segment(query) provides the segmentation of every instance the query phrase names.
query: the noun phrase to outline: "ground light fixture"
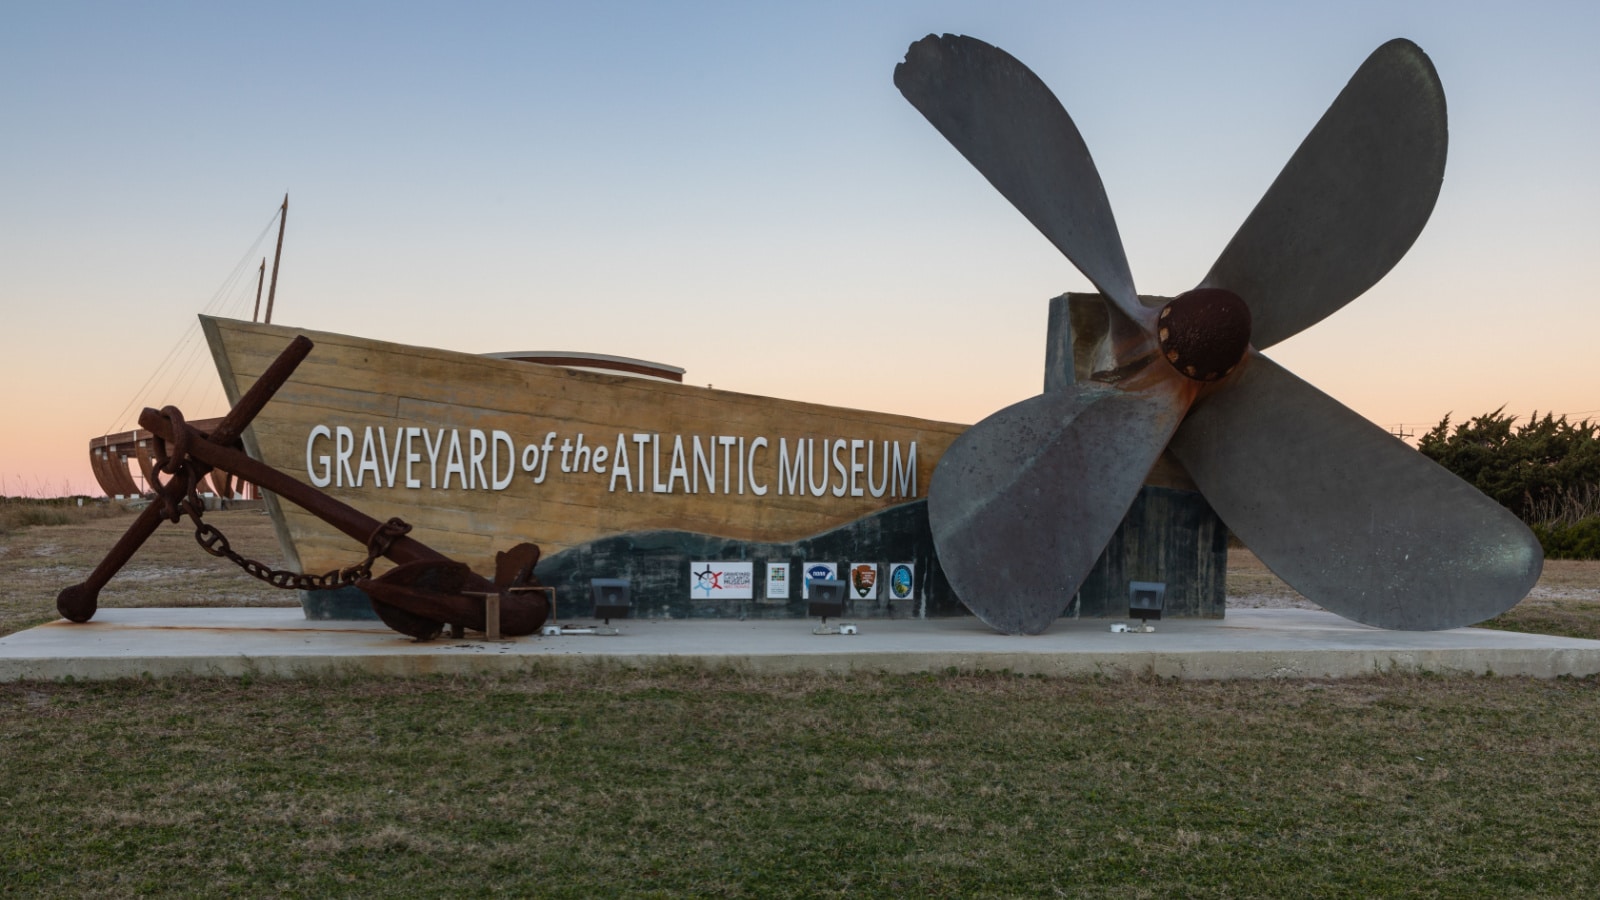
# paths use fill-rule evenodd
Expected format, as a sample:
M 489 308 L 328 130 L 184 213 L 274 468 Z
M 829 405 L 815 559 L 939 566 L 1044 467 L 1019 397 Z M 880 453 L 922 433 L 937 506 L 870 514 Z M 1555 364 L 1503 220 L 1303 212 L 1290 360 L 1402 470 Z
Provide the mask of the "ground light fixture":
M 592 617 L 603 621 L 602 625 L 577 626 L 554 623 L 544 626 L 543 636 L 588 635 L 614 636 L 620 634 L 619 629 L 609 625 L 610 618 L 627 618 L 631 611 L 631 583 L 629 579 L 609 578 L 591 578 L 590 583 L 593 606 Z
M 1129 581 L 1129 618 L 1139 620 L 1139 625 L 1112 625 L 1112 631 L 1136 633 L 1150 633 L 1156 629 L 1148 622 L 1162 617 L 1166 587 L 1165 583 L 1157 582 Z
M 814 634 L 823 635 L 839 634 L 852 635 L 857 633 L 857 627 L 854 623 L 839 622 L 833 625 L 826 623 L 829 617 L 841 617 L 844 613 L 845 605 L 848 595 L 846 582 L 841 579 L 812 579 L 809 584 L 808 615 L 820 617 L 822 623 L 812 630 Z

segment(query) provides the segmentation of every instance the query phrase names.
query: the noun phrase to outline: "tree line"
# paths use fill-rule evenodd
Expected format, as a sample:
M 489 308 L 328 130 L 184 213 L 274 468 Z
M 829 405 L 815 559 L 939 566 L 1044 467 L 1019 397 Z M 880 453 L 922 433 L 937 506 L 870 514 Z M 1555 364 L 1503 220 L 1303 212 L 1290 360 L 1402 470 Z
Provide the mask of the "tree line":
M 1529 525 L 1543 545 L 1548 558 L 1600 559 L 1600 425 L 1586 419 L 1575 423 L 1562 416 L 1532 414 L 1520 424 L 1502 408 L 1453 426 L 1448 414 L 1419 441 L 1417 449 L 1507 508 Z

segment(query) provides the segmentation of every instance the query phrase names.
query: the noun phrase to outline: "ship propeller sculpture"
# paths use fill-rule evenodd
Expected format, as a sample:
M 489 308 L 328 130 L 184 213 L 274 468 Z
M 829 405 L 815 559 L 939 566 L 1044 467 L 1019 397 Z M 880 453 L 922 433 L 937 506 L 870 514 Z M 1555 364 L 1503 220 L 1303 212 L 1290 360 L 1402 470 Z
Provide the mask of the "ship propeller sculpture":
M 1386 42 L 1367 59 L 1321 118 L 1196 288 L 1166 302 L 1142 300 L 1136 291 L 1102 182 L 1080 133 L 1058 100 L 1033 72 L 1004 51 L 968 36 L 930 36 L 912 45 L 894 75 L 899 90 L 1108 299 L 1110 360 L 1099 372 L 993 413 L 959 438 L 939 462 L 929 488 L 929 517 L 941 564 L 959 598 L 981 619 L 1003 633 L 1040 633 L 1058 617 L 1096 563 L 1162 451 L 1169 448 L 1229 528 L 1287 583 L 1331 612 L 1371 626 L 1432 631 L 1480 622 L 1515 605 L 1537 581 L 1544 560 L 1536 538 L 1515 516 L 1430 460 L 1265 357 L 1259 352 L 1317 323 L 1372 286 L 1402 258 L 1431 215 L 1442 181 L 1447 147 L 1446 101 L 1428 56 L 1408 40 Z

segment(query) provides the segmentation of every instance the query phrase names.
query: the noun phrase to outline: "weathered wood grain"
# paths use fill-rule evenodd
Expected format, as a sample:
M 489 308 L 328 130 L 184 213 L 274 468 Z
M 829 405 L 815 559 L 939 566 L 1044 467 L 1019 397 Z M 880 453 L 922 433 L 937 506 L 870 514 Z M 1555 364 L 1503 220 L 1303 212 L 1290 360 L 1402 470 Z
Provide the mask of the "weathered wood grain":
M 665 476 L 674 437 L 733 435 L 770 441 L 757 455 L 758 477 L 769 490 L 723 493 L 722 448 L 717 447 L 717 493 L 701 484 L 699 493 L 611 490 L 610 458 L 606 473 L 563 473 L 554 458 L 541 485 L 520 468 L 503 491 L 428 488 L 425 452 L 421 488 L 373 486 L 369 470 L 362 487 L 328 486 L 328 493 L 381 520 L 395 515 L 412 523 L 420 540 L 476 567 L 486 565 L 494 551 L 524 540 L 538 543 L 549 554 L 612 534 L 673 528 L 743 540 L 796 541 L 923 495 L 939 456 L 965 426 L 628 377 L 595 373 L 268 325 L 204 318 L 204 325 L 231 401 L 244 392 L 296 334 L 306 333 L 318 346 L 253 425 L 245 440 L 251 452 L 267 463 L 308 482 L 306 444 L 315 425 L 350 427 L 359 441 L 368 426 L 392 437 L 397 426 L 443 429 L 503 431 L 512 436 L 519 458 L 525 444 L 543 444 L 548 431 L 559 433 L 554 446 L 583 432 L 586 442 L 615 454 L 617 435 L 625 435 L 634 482 L 654 479 L 638 470 L 636 434 L 662 435 L 661 472 Z M 830 491 L 824 495 L 779 493 L 779 440 L 856 440 L 900 442 L 903 455 L 916 442 L 915 496 L 834 496 L 839 472 L 829 471 Z M 310 572 L 343 565 L 359 554 L 350 541 L 302 511 L 286 504 L 277 512 L 286 555 Z M 333 442 L 323 440 L 319 453 L 332 453 Z

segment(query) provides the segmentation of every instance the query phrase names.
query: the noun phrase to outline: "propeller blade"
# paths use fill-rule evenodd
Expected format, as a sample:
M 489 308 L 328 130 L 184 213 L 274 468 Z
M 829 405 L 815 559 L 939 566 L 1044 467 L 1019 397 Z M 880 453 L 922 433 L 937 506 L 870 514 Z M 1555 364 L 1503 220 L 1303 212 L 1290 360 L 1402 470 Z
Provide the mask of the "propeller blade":
M 1539 577 L 1544 556 L 1536 538 L 1513 514 L 1423 455 L 1263 356 L 1252 353 L 1226 386 L 1196 404 L 1172 440 L 1171 448 L 1228 527 L 1280 577 L 1315 603 L 1356 622 L 1390 629 L 1441 630 L 1477 623 L 1505 611 L 1525 597 Z
M 1142 484 L 1180 420 L 1192 392 L 1175 374 L 1137 392 L 1094 383 L 1077 383 L 1033 397 L 995 413 L 961 435 L 944 454 L 932 475 L 927 502 L 930 524 L 941 567 L 960 600 L 985 623 L 1006 634 L 1038 634 L 1059 617 L 1093 567 L 1134 500 Z
M 1201 286 L 1232 290 L 1248 303 L 1253 321 L 1252 344 L 1262 350 L 1327 317 L 1380 280 L 1407 253 L 1431 214 L 1441 186 L 1448 142 L 1445 98 L 1437 73 L 1426 55 L 1412 42 L 1398 38 L 1379 47 L 1361 66 L 1286 165 L 1219 257 Z
M 1104 294 L 1134 320 L 1148 326 L 1152 313 L 1140 304 L 1104 186 L 1082 136 L 1057 98 L 1033 72 L 1005 51 L 971 37 L 948 35 L 927 37 L 911 45 L 904 61 L 895 68 L 894 83 L 911 104 Z

